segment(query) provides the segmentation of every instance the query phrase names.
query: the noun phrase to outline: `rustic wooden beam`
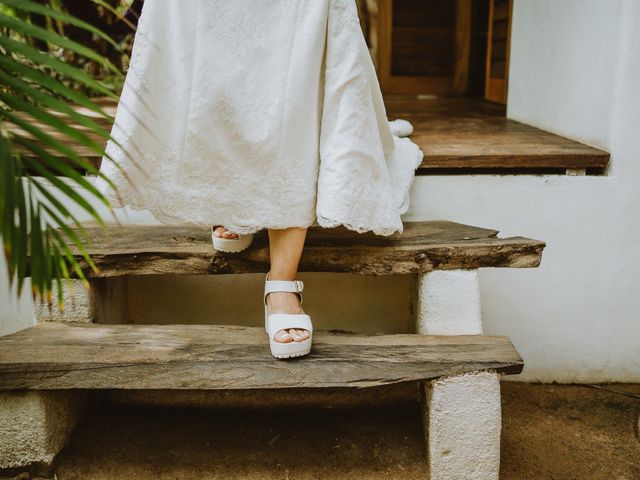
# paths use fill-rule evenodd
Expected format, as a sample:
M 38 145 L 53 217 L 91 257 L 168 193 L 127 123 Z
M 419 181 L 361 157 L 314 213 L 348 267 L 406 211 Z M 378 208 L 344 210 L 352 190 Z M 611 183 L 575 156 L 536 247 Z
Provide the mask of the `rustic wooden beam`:
M 427 336 L 407 334 L 364 336 L 343 333 L 315 332 L 313 349 L 308 357 L 291 361 L 275 360 L 270 354 L 266 334 L 261 327 L 186 325 L 114 325 L 46 323 L 0 338 L 0 390 L 31 389 L 223 389 L 368 387 L 424 380 L 471 372 L 488 370 L 510 374 L 520 373 L 523 367 L 522 360 L 508 338 L 476 335 L 460 336 Z
M 434 270 L 468 269 L 484 267 L 538 267 L 545 242 L 521 237 L 497 238 L 498 231 L 446 221 L 405 222 L 403 233 L 386 236 L 375 235 L 370 232 L 360 234 L 342 227 L 328 229 L 313 226 L 309 230 L 299 268 L 301 272 L 341 272 L 370 275 L 422 273 Z M 239 254 L 225 254 L 212 249 L 209 227 L 158 225 L 114 225 L 104 230 L 99 227 L 86 227 L 92 243 L 88 250 L 100 272 L 94 273 L 79 255 L 85 274 L 92 278 L 155 274 L 210 274 L 263 273 L 269 270 L 268 238 L 265 229 L 257 233 L 250 248 Z M 75 246 L 69 245 L 76 254 Z

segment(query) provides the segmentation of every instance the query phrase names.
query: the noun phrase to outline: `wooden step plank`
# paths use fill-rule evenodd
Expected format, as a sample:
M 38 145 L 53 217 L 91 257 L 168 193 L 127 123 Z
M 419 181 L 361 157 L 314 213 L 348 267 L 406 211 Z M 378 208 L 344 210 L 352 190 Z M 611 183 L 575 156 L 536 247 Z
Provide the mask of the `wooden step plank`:
M 598 149 L 505 117 L 505 107 L 480 100 L 459 98 L 417 99 L 411 96 L 389 96 L 384 99 L 389 119 L 402 118 L 411 122 L 415 129 L 411 137 L 421 148 L 425 154 L 420 170 L 426 172 L 448 169 L 529 169 L 604 168 L 608 165 L 610 153 Z
M 369 336 L 318 331 L 315 335 L 312 353 L 306 358 L 284 361 L 271 358 L 264 328 L 255 327 L 188 325 L 154 326 L 44 323 L 0 339 L 0 390 L 31 389 L 248 389 L 271 388 L 368 387 L 423 380 L 475 371 L 493 370 L 509 374 L 521 373 L 523 361 L 507 337 L 474 336 L 427 336 L 404 334 Z
M 415 128 L 412 137 L 426 155 L 419 169 L 423 173 L 454 169 L 462 173 L 476 169 L 532 169 L 605 168 L 609 162 L 609 153 L 525 124 L 505 118 L 505 107 L 478 99 L 458 98 L 439 98 L 419 99 L 414 96 L 389 95 L 384 98 L 389 119 L 403 118 L 412 122 Z M 77 145 L 74 149 L 96 167 L 100 166 L 101 158 L 88 148 Z M 116 104 L 108 98 L 98 102 L 111 116 L 115 115 Z M 92 117 L 108 129 L 112 128 L 110 122 L 83 108 L 78 108 L 81 112 Z M 25 119 L 44 131 L 57 135 L 50 128 L 35 121 L 30 117 Z M 85 128 L 77 127 L 99 143 L 104 142 Z M 7 129 L 15 133 L 25 134 L 19 129 L 7 123 Z
M 342 227 L 330 229 L 315 227 L 309 229 L 299 269 L 303 272 L 344 272 L 372 275 L 404 274 L 430 271 L 438 269 L 467 269 L 485 267 L 538 267 L 545 242 L 521 237 L 497 238 L 498 231 L 446 221 L 405 222 L 403 233 L 384 237 L 368 232 L 361 234 Z M 167 274 L 218 274 L 267 272 L 269 267 L 268 233 L 264 230 L 257 233 L 249 249 L 239 254 L 226 254 L 214 251 L 207 227 L 158 225 L 115 225 L 105 230 L 99 227 L 87 227 L 92 243 L 89 251 L 100 271 L 95 275 L 83 260 L 83 270 L 91 277 L 110 277 L 128 275 Z

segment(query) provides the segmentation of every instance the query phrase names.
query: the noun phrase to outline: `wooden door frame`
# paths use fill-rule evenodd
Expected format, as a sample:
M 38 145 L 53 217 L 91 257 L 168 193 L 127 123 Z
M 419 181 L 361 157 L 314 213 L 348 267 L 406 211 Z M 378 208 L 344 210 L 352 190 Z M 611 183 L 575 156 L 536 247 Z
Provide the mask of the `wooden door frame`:
M 408 94 L 414 94 L 425 93 L 437 95 L 461 95 L 467 91 L 469 83 L 469 63 L 470 57 L 472 0 L 456 0 L 455 54 L 453 75 L 441 76 L 392 76 L 392 42 L 393 20 L 393 0 L 378 0 L 378 45 L 377 62 L 380 85 L 383 93 Z
M 513 0 L 508 0 L 508 13 L 507 36 L 505 57 L 505 78 L 499 78 L 491 77 L 492 48 L 493 26 L 494 6 L 495 0 L 490 0 L 489 5 L 486 63 L 485 70 L 485 99 L 491 101 L 503 104 L 506 104 L 508 91 L 509 66 L 510 54 L 510 45 L 512 22 Z

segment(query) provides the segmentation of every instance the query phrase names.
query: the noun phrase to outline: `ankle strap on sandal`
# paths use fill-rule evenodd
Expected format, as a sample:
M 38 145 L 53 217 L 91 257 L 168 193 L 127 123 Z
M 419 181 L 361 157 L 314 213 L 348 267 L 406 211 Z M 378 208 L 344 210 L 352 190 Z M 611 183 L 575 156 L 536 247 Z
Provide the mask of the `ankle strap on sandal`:
M 302 280 L 267 280 L 265 283 L 265 294 L 273 292 L 290 292 L 301 293 L 303 289 L 303 284 Z
M 266 279 L 265 283 L 264 294 L 264 300 L 266 304 L 266 295 L 273 292 L 289 292 L 298 293 L 300 297 L 300 303 L 302 304 L 303 297 L 302 293 L 304 285 L 302 280 L 297 279 L 295 280 L 270 280 Z

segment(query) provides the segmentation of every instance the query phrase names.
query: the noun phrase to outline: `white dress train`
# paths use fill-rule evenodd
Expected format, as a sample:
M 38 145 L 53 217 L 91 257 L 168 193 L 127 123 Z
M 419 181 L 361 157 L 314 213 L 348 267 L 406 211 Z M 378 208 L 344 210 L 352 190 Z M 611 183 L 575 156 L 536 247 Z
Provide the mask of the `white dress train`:
M 359 23 L 355 0 L 146 0 L 138 25 L 131 62 L 117 111 L 110 141 L 100 169 L 118 186 L 118 194 L 99 176 L 96 187 L 116 206 L 150 210 L 161 223 L 173 224 L 222 225 L 237 233 L 253 233 L 264 228 L 276 228 L 343 225 L 354 231 L 387 235 L 403 231 L 401 216 L 409 207 L 409 191 L 423 154 L 412 140 L 392 135 L 374 68 Z

